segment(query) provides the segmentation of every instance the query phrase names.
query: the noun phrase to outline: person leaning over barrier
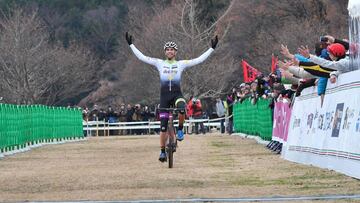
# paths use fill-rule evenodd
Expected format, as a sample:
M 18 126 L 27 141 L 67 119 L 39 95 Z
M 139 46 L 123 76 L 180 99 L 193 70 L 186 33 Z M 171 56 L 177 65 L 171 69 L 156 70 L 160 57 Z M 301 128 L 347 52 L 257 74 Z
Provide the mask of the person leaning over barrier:
M 300 54 L 301 54 L 305 57 L 307 57 L 310 61 L 320 65 L 321 66 L 328 68 L 334 69 L 339 72 L 337 72 L 331 73 L 332 78 L 330 78 L 331 83 L 332 82 L 336 81 L 336 75 L 338 75 L 341 73 L 352 71 L 354 67 L 351 67 L 349 58 L 346 54 L 346 51 L 349 50 L 350 45 L 349 44 L 347 40 L 343 40 L 337 39 L 332 36 L 328 35 L 326 35 L 320 39 L 328 44 L 327 50 L 332 61 L 327 61 L 319 57 L 317 57 L 311 54 L 310 53 L 307 47 L 302 46 L 298 49 Z
M 335 70 L 331 69 L 330 69 L 319 66 L 319 65 L 312 62 L 307 58 L 299 54 L 291 54 L 289 50 L 286 45 L 281 45 L 281 51 L 280 51 L 286 58 L 291 60 L 292 61 L 296 60 L 299 61 L 298 66 L 294 67 L 294 66 L 289 67 L 289 72 L 297 76 L 298 77 L 309 79 L 316 77 L 327 77 L 329 73 L 330 72 Z M 328 45 L 324 42 L 319 42 L 315 43 L 315 50 L 316 56 L 320 56 L 323 58 L 327 58 L 328 60 L 328 56 L 326 48 Z
M 330 44 L 327 48 L 331 61 L 324 59 L 314 55 L 310 54 L 308 47 L 301 46 L 299 49 L 299 53 L 310 60 L 312 62 L 324 67 L 334 69 L 338 71 L 337 75 L 340 73 L 348 72 L 351 71 L 350 62 L 350 61 L 348 57 L 346 57 L 346 52 L 345 48 L 342 44 L 338 43 Z M 333 82 L 337 80 L 335 79 L 334 78 L 334 74 L 331 74 L 330 82 L 331 81 Z
M 330 73 L 335 70 L 326 68 L 312 62 L 308 59 L 303 56 L 299 54 L 291 54 L 287 46 L 281 45 L 281 53 L 287 58 L 293 60 L 285 63 L 282 63 L 280 60 L 278 64 L 282 71 L 283 70 L 288 71 L 297 77 L 302 78 L 298 83 L 299 85 L 296 92 L 296 96 L 300 96 L 303 89 L 311 86 L 315 86 L 317 83 L 318 89 L 318 94 L 323 98 L 326 88 L 327 82 L 327 78 L 330 78 Z M 328 45 L 325 41 L 315 42 L 315 51 L 316 55 L 326 59 L 330 60 L 327 49 L 326 49 Z
M 241 104 L 244 100 L 245 100 L 249 98 L 251 98 L 252 95 L 251 90 L 251 86 L 249 84 L 245 84 L 244 87 L 243 91 L 242 91 L 239 99 L 238 99 Z

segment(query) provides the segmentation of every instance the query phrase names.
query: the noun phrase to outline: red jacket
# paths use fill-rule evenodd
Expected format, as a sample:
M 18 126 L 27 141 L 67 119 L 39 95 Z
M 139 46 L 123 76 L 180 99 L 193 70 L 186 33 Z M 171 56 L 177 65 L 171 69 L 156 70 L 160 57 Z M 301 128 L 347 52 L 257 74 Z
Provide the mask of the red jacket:
M 187 104 L 186 107 L 187 118 L 188 117 L 192 117 L 193 115 L 193 109 L 191 108 L 192 104 L 192 100 L 190 99 Z
M 197 100 L 195 104 L 191 101 L 189 109 L 191 110 L 192 114 L 193 117 L 197 117 L 202 115 L 203 111 L 202 113 L 202 106 L 200 100 Z

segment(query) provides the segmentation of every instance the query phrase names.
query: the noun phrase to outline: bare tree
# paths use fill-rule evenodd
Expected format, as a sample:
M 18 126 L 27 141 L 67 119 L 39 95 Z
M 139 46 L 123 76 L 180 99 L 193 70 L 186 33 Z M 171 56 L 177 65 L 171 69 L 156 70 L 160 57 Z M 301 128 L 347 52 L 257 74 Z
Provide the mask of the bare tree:
M 86 23 L 90 30 L 90 34 L 89 41 L 90 44 L 97 44 L 97 50 L 101 55 L 101 57 L 105 59 L 109 59 L 115 50 L 117 43 L 117 39 L 119 34 L 118 31 L 120 30 L 118 26 L 119 16 L 119 12 L 117 8 L 113 6 L 106 8 L 100 6 L 99 8 L 92 10 L 87 11 L 84 15 L 84 19 Z
M 82 92 L 91 92 L 94 88 L 93 86 L 96 72 L 94 72 L 94 68 L 99 64 L 89 49 L 83 46 L 76 44 L 70 44 L 70 46 L 66 49 L 60 46 L 60 47 L 56 53 L 53 63 L 53 66 L 57 67 L 56 77 L 53 76 L 54 79 L 48 83 L 41 96 L 42 100 L 42 103 L 53 104 L 62 104 L 69 100 L 71 100 L 74 98 L 79 97 Z
M 79 83 L 83 83 L 87 73 L 83 74 L 84 70 L 88 67 L 93 65 L 90 53 L 79 47 L 73 46 L 68 49 L 64 49 L 61 45 L 49 44 L 49 34 L 42 21 L 38 18 L 37 11 L 33 11 L 28 13 L 21 9 L 17 8 L 11 11 L 9 15 L 5 15 L 0 22 L 0 77 L 4 82 L 0 84 L 5 91 L 12 93 L 4 97 L 11 98 L 9 102 L 28 104 L 35 103 L 52 104 L 56 101 L 59 101 L 59 96 L 70 98 L 75 95 L 73 93 L 77 89 L 67 89 L 77 87 Z
M 237 1 L 233 0 L 221 1 L 225 6 L 206 13 L 213 2 L 216 5 L 219 1 L 182 0 L 184 1 L 171 0 L 173 1 L 152 2 L 152 7 L 140 1 L 127 1 L 129 10 L 126 21 L 126 28 L 135 38 L 134 43 L 145 55 L 158 58 L 164 58 L 163 44 L 167 41 L 175 41 L 179 48 L 177 59 L 189 59 L 197 57 L 210 46 L 210 39 L 216 35 L 221 38 L 218 46 L 210 58 L 203 63 L 187 70 L 183 73 L 182 84 L 183 92 L 185 97 L 192 95 L 202 97 L 216 97 L 227 92 L 233 84 L 239 84 L 242 80 L 242 69 L 240 65 L 241 59 L 246 59 L 251 64 L 265 73 L 270 72 L 271 57 L 272 53 L 278 54 L 279 48 L 275 45 L 286 42 L 293 51 L 300 44 L 306 44 L 310 45 L 323 33 L 341 33 L 347 26 L 339 26 L 339 22 L 345 22 L 346 18 L 335 22 L 340 17 L 336 12 L 338 7 L 342 7 L 345 3 L 335 0 L 329 3 L 324 0 L 295 1 L 285 0 L 273 1 L 269 0 L 259 1 Z M 124 99 L 128 102 L 136 102 L 145 99 L 156 102 L 159 98 L 159 77 L 156 69 L 137 60 L 132 54 L 122 35 L 119 39 L 119 52 L 115 59 L 106 64 L 109 70 L 115 70 L 109 74 L 120 75 L 119 81 L 111 81 L 117 84 L 107 87 L 118 97 Z M 105 96 L 99 100 L 108 100 L 104 94 L 98 94 Z M 99 88 L 99 93 L 103 92 L 103 88 Z M 333 29 L 335 25 L 340 29 Z
M 234 1 L 230 1 L 228 7 L 215 19 L 213 23 L 205 22 L 200 17 L 201 9 L 198 5 L 200 1 L 190 0 L 186 0 L 182 8 L 181 13 L 180 23 L 175 25 L 175 30 L 180 34 L 185 53 L 186 53 L 185 58 L 192 58 L 196 57 L 209 47 L 210 43 L 210 39 L 217 35 L 222 39 L 226 38 L 231 22 L 224 21 L 224 19 L 232 9 Z M 185 96 L 196 96 L 200 98 L 208 97 L 212 98 L 217 97 L 225 93 L 228 87 L 228 79 L 234 71 L 234 60 L 231 55 L 226 54 L 227 44 L 221 44 L 221 41 L 216 51 L 221 54 L 214 53 L 214 55 L 204 63 L 185 72 L 183 79 L 183 89 L 185 93 Z
M 150 20 L 147 14 L 139 15 L 137 11 L 139 8 L 133 8 L 129 12 L 129 16 L 132 34 L 134 33 L 136 46 L 146 55 L 159 58 L 163 58 L 164 54 L 162 46 L 167 41 L 176 41 L 179 47 L 178 59 L 188 59 L 197 57 L 210 47 L 210 39 L 219 34 L 221 38 L 225 38 L 230 24 L 223 19 L 228 14 L 232 7 L 233 1 L 217 16 L 213 23 L 205 22 L 203 18 L 200 14 L 202 8 L 198 6 L 198 1 L 194 0 L 187 0 L 182 2 L 177 1 L 173 1 L 170 6 L 162 7 L 164 5 L 155 5 L 153 8 L 153 16 Z M 182 83 L 183 92 L 185 97 L 192 95 L 199 97 L 216 97 L 225 93 L 228 85 L 226 80 L 231 74 L 236 66 L 233 65 L 234 61 L 230 55 L 222 53 L 227 47 L 220 44 L 215 53 L 206 62 L 184 72 Z M 159 90 L 158 74 L 156 70 L 130 56 L 126 68 L 123 73 L 123 77 L 128 78 L 123 81 L 132 81 L 132 87 L 139 87 L 131 89 L 142 96 L 146 95 L 155 101 L 158 100 Z M 141 87 L 143 83 L 144 79 L 146 79 L 147 89 Z M 216 53 L 221 53 L 219 57 Z M 155 12 L 160 10 L 163 12 Z M 150 67 L 145 69 L 142 67 Z M 140 84 L 134 83 L 139 82 Z
M 228 36 L 232 41 L 232 45 L 229 50 L 235 58 L 248 60 L 250 64 L 266 73 L 270 71 L 271 57 L 272 53 L 279 55 L 279 48 L 281 43 L 288 45 L 292 52 L 296 51 L 299 45 L 308 45 L 311 47 L 317 41 L 321 35 L 328 34 L 340 37 L 345 36 L 347 32 L 346 17 L 347 16 L 338 11 L 345 11 L 346 1 L 304 0 L 299 1 L 283 0 L 276 1 L 268 0 L 264 0 L 260 2 L 258 1 L 235 1 L 233 11 L 229 14 L 234 20 Z

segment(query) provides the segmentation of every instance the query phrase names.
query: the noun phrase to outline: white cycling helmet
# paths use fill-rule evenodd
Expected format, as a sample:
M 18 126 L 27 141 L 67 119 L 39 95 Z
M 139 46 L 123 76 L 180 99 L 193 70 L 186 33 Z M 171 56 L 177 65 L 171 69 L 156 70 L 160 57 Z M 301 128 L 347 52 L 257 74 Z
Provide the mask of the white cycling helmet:
M 164 46 L 164 50 L 167 48 L 175 48 L 173 49 L 178 50 L 177 45 L 175 42 L 169 41 L 170 42 L 166 42 Z

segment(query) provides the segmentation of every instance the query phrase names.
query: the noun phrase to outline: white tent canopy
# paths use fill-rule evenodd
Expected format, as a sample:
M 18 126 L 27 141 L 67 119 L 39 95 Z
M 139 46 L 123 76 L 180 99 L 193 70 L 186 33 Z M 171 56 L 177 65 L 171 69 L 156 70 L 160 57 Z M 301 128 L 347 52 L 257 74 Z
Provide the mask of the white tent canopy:
M 348 7 L 348 9 L 350 17 L 360 17 L 360 0 L 349 0 Z

